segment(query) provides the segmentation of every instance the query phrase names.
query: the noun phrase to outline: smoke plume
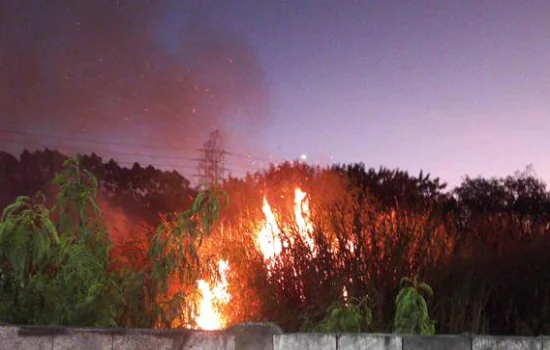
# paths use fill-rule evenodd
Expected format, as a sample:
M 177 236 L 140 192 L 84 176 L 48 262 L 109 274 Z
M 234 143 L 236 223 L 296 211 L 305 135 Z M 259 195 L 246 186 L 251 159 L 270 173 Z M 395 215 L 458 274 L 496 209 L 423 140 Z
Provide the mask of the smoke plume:
M 13 129 L 110 141 L 122 141 L 194 149 L 202 143 L 211 130 L 218 128 L 227 130 L 230 138 L 238 131 L 238 138 L 251 135 L 266 122 L 267 87 L 263 71 L 254 52 L 244 37 L 210 18 L 207 9 L 191 1 L 163 0 L 77 0 L 18 0 L 4 1 L 0 11 L 0 25 L 4 34 L 0 38 L 0 76 L 3 81 L 0 87 L 0 127 Z M 7 140 L 0 138 L 0 149 L 11 145 Z M 240 131 L 227 129 L 229 125 L 239 125 Z

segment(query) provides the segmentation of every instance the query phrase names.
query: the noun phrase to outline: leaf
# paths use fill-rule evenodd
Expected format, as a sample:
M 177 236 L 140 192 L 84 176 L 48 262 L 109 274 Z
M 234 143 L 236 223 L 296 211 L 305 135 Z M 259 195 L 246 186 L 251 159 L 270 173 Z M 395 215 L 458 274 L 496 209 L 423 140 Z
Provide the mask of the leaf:
M 424 298 L 420 292 L 425 290 L 428 294 L 433 295 L 432 288 L 425 283 L 419 283 L 416 275 L 413 280 L 404 278 L 400 281 L 413 282 L 412 286 L 402 288 L 395 300 L 396 307 L 396 311 L 394 319 L 394 330 L 403 333 L 410 333 L 433 334 L 435 331 L 435 327 L 429 317 L 427 304 Z

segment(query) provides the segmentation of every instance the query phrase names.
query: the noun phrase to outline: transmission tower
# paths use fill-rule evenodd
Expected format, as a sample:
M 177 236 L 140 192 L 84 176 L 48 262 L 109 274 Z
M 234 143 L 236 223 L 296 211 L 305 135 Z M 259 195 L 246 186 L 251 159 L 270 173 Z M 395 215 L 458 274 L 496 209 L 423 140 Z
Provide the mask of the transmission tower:
M 203 189 L 210 188 L 220 183 L 224 179 L 225 171 L 228 170 L 224 167 L 225 161 L 225 156 L 226 152 L 223 150 L 221 133 L 218 129 L 210 134 L 209 139 L 205 142 L 200 150 L 202 153 L 202 157 L 198 159 L 198 170 L 199 186 Z

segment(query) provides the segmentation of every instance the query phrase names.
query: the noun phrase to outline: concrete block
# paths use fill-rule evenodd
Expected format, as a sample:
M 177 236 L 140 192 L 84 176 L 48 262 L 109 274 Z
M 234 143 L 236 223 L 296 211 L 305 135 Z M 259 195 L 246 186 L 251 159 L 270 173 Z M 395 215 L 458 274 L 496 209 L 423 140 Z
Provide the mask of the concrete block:
M 450 350 L 471 350 L 471 338 L 468 336 L 443 335 L 429 336 L 414 336 L 403 336 L 403 350 L 443 350 L 441 349 Z
M 177 343 L 182 345 L 178 347 L 173 347 L 173 349 L 194 350 L 231 350 L 240 349 L 235 346 L 235 336 L 219 331 L 192 331 L 187 334 L 185 341 Z
M 95 350 L 113 350 L 113 331 L 97 329 L 70 329 L 64 334 L 58 334 L 53 336 L 53 350 L 74 350 L 78 349 Z
M 239 350 L 273 350 L 273 336 L 276 334 L 282 334 L 283 332 L 279 326 L 271 323 L 244 323 L 233 326 L 226 330 L 226 334 L 234 336 L 235 340 L 235 348 Z
M 364 350 L 402 350 L 402 338 L 396 335 L 378 334 L 339 334 L 337 341 L 339 350 L 355 350 L 359 349 Z
M 543 342 L 542 338 L 514 337 L 483 336 L 474 336 L 472 344 L 472 350 L 542 350 L 542 346 Z
M 113 335 L 113 350 L 137 350 L 146 349 L 165 350 L 172 349 L 174 345 L 177 341 L 177 337 L 163 336 L 160 332 L 135 330 L 129 330 Z
M 335 334 L 307 333 L 295 333 L 293 334 L 277 334 L 273 336 L 273 349 L 276 350 L 337 350 L 337 338 Z
M 144 350 L 148 349 L 161 350 L 183 349 L 186 350 L 196 349 L 207 350 L 235 350 L 235 345 L 234 336 L 229 336 L 218 331 L 213 331 L 171 330 L 158 331 L 148 330 L 130 330 L 120 334 L 115 334 L 113 340 L 113 350 Z
M 12 326 L 2 326 L 0 329 L 0 349 L 21 350 L 53 350 L 53 336 L 52 332 L 41 332 L 33 334 L 20 334 L 20 328 Z

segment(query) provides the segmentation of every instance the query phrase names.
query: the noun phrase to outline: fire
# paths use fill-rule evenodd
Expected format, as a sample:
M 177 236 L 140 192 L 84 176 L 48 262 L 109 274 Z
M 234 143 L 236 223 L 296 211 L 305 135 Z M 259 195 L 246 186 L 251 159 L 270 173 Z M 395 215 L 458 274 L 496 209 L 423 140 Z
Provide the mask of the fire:
M 221 276 L 221 279 L 213 289 L 205 280 L 198 280 L 198 287 L 202 297 L 198 306 L 198 314 L 195 318 L 195 322 L 200 329 L 207 330 L 217 330 L 225 327 L 226 323 L 220 309 L 220 305 L 226 304 L 230 301 L 231 297 L 228 291 L 227 272 L 229 269 L 229 262 L 221 259 L 218 264 L 218 269 Z M 286 242 L 283 242 L 281 236 L 281 230 L 276 216 L 266 198 L 264 196 L 262 208 L 265 219 L 264 225 L 258 233 L 256 242 L 260 251 L 263 256 L 269 272 L 276 256 L 281 254 L 283 247 L 286 247 Z M 315 245 L 312 237 L 313 227 L 310 218 L 310 211 L 309 202 L 307 198 L 307 193 L 296 187 L 294 194 L 294 209 L 295 223 L 300 237 L 315 255 Z M 290 243 L 294 243 L 291 238 Z
M 270 265 L 274 257 L 278 256 L 282 251 L 284 244 L 281 239 L 281 232 L 276 217 L 271 208 L 266 198 L 264 196 L 262 210 L 265 217 L 265 221 L 264 225 L 258 234 L 257 243 L 265 261 Z M 313 227 L 310 218 L 310 212 L 309 201 L 307 197 L 307 193 L 296 187 L 294 194 L 294 208 L 295 224 L 301 238 L 315 255 L 316 254 L 314 241 L 312 237 Z M 293 243 L 292 237 L 289 242 Z
M 312 237 L 313 227 L 312 223 L 310 219 L 310 214 L 309 201 L 307 197 L 307 193 L 303 191 L 299 188 L 296 188 L 295 191 L 294 210 L 296 221 L 298 227 L 298 231 L 301 237 L 308 246 L 315 256 L 316 253 L 314 241 Z
M 223 328 L 225 324 L 222 314 L 219 308 L 219 304 L 226 304 L 230 301 L 231 297 L 228 291 L 227 272 L 229 269 L 229 262 L 221 259 L 218 263 L 218 270 L 221 276 L 221 279 L 213 289 L 205 280 L 198 280 L 198 287 L 201 293 L 202 298 L 199 304 L 199 313 L 195 320 L 199 328 L 205 330 L 215 330 Z
M 262 210 L 265 217 L 265 224 L 258 234 L 257 242 L 265 260 L 267 261 L 280 254 L 282 250 L 281 232 L 278 225 L 276 218 L 266 198 L 264 196 Z

